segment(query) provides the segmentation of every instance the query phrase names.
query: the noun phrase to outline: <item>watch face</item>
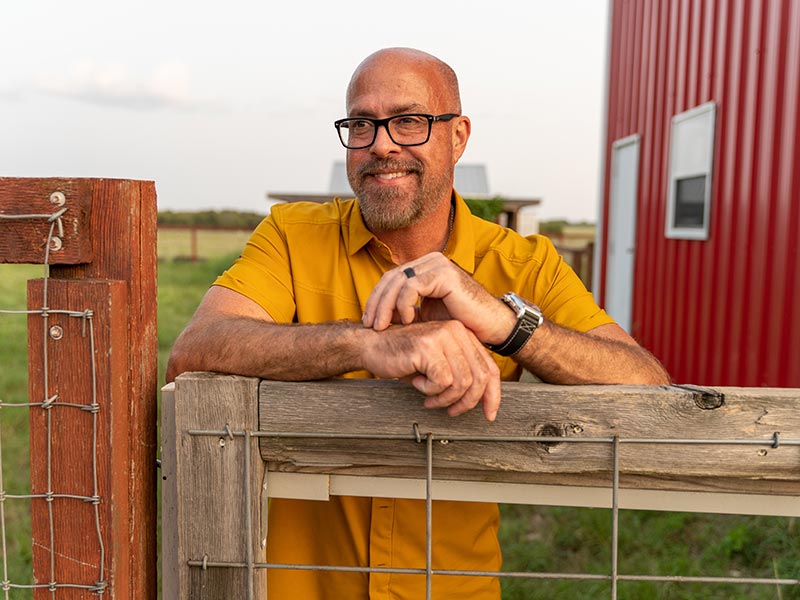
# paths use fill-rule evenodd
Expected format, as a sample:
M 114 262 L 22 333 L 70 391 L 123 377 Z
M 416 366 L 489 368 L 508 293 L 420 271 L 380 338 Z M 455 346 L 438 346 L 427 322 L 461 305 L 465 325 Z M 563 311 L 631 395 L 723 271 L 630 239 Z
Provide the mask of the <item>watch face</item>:
M 518 319 L 524 314 L 525 308 L 528 304 L 525 300 L 513 292 L 509 292 L 503 296 L 503 299 L 506 304 L 515 311 Z
M 529 314 L 535 318 L 537 322 L 537 327 L 541 322 L 542 318 L 542 313 L 539 307 L 523 298 L 512 292 L 509 292 L 503 296 L 504 302 L 516 312 L 518 320 L 527 314 Z
M 517 323 L 507 339 L 501 344 L 487 346 L 493 351 L 503 356 L 512 356 L 522 348 L 541 324 L 543 320 L 541 309 L 511 291 L 502 296 L 501 300 L 515 312 L 517 319 Z

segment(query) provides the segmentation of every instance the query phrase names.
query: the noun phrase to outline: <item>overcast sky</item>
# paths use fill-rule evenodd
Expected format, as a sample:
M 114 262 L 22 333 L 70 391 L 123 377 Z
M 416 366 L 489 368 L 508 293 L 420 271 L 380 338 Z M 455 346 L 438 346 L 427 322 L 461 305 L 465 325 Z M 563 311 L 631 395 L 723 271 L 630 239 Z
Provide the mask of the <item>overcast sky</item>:
M 595 219 L 597 215 L 602 102 L 604 91 L 607 14 L 607 0 L 545 0 L 376 3 L 344 0 L 340 2 L 221 2 L 145 0 L 134 3 L 51 0 L 1 3 L 0 18 L 0 176 L 112 177 L 155 180 L 160 209 L 186 210 L 231 208 L 266 212 L 265 192 L 327 193 L 333 161 L 345 159 L 331 122 L 344 115 L 344 89 L 355 66 L 369 53 L 384 46 L 411 46 L 433 53 L 450 64 L 459 75 L 464 113 L 472 118 L 473 132 L 462 163 L 487 165 L 491 193 L 512 197 L 542 197 L 541 218 Z

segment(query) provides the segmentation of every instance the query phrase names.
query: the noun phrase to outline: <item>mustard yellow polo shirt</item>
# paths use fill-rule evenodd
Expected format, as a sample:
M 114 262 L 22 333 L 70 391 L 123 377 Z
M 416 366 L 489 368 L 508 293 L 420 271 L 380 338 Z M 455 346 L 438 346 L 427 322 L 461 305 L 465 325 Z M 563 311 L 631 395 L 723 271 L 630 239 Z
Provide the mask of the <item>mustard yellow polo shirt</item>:
M 329 204 L 299 203 L 277 205 L 252 234 L 240 258 L 214 282 L 243 294 L 261 305 L 276 322 L 314 323 L 344 319 L 360 322 L 368 296 L 384 272 L 394 267 L 390 250 L 366 228 L 355 200 L 336 200 Z M 425 501 L 378 498 L 334 497 L 329 501 L 272 500 L 269 512 L 267 562 L 425 569 Z M 545 236 L 526 237 L 473 216 L 460 196 L 454 192 L 456 210 L 453 229 L 445 253 L 497 297 L 511 290 L 539 305 L 548 320 L 584 332 L 611 321 Z M 433 569 L 498 570 L 502 564 L 497 535 L 499 518 L 496 504 L 438 501 L 433 504 Z M 267 577 L 269 598 L 315 600 L 417 600 L 425 596 L 425 575 L 376 574 L 270 570 Z M 432 589 L 434 599 L 498 600 L 501 594 L 497 578 L 433 576 Z M 503 380 L 518 380 L 521 370 L 513 360 L 495 355 Z M 367 371 L 344 375 L 354 377 L 371 377 Z

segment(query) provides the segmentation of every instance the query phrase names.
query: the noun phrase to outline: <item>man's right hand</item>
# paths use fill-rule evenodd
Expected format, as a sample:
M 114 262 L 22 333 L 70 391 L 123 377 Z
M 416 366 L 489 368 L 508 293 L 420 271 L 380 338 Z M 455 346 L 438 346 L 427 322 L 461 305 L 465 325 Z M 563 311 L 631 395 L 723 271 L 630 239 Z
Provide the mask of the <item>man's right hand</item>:
M 455 320 L 448 320 L 389 327 L 382 331 L 364 329 L 366 342 L 362 351 L 362 361 L 364 368 L 378 377 L 404 379 L 426 396 L 425 408 L 447 408 L 450 416 L 466 413 L 482 401 L 484 416 L 491 421 L 495 419 L 500 402 L 500 374 L 499 369 L 489 353 L 475 335 L 460 322 Z

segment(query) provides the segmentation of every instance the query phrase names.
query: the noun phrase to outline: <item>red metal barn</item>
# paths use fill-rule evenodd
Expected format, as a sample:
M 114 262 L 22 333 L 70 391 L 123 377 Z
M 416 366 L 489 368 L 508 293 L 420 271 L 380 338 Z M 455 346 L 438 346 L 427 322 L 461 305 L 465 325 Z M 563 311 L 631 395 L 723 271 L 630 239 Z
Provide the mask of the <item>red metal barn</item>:
M 602 303 L 640 342 L 655 353 L 677 381 L 713 385 L 800 387 L 800 14 L 800 0 L 611 0 L 604 186 L 595 288 Z

